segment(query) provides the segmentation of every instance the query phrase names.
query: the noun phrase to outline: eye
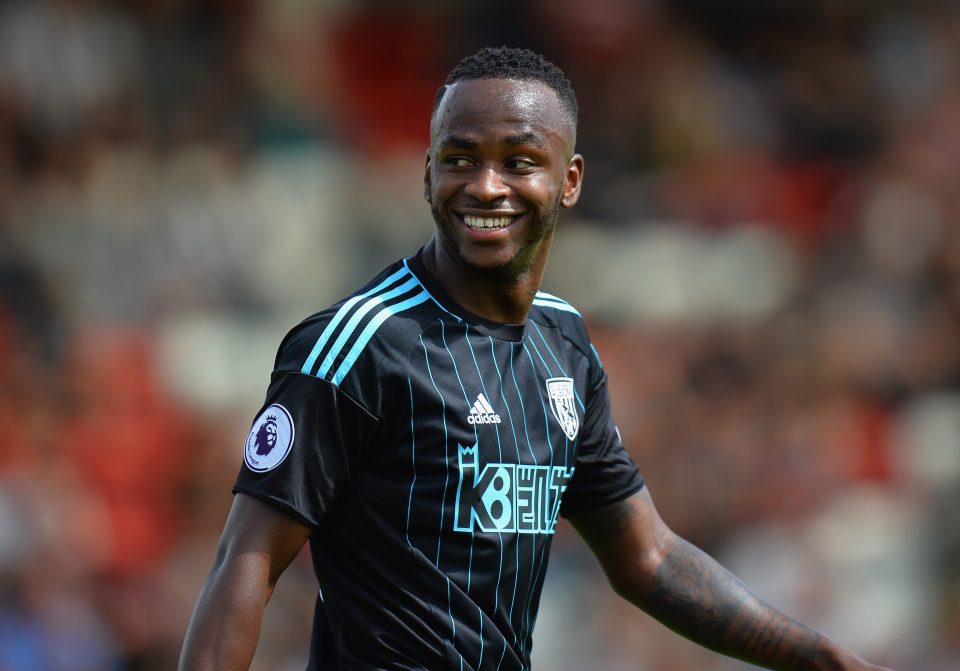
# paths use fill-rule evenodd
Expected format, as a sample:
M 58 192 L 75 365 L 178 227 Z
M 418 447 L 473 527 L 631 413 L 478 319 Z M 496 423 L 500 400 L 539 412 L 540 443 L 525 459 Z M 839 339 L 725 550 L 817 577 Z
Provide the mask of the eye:
M 456 157 L 450 157 L 446 162 L 453 167 L 460 168 L 467 168 L 472 166 L 473 162 L 469 158 L 454 156 Z
M 507 169 L 523 171 L 531 168 L 535 165 L 533 161 L 525 158 L 515 158 L 507 162 Z

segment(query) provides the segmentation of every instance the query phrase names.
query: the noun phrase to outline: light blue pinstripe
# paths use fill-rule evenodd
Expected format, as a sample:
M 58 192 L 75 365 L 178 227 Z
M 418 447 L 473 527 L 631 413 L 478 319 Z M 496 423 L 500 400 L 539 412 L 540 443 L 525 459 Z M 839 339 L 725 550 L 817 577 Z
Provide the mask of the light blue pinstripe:
M 443 419 L 445 439 L 445 451 L 447 467 L 447 477 L 449 480 L 449 459 L 447 453 L 447 426 L 445 412 L 445 402 L 443 396 L 440 392 L 435 383 L 430 369 L 427 351 L 421 335 L 420 340 L 423 347 L 431 380 L 441 400 L 443 411 Z M 452 603 L 450 587 L 450 578 L 445 576 L 446 578 L 448 598 L 448 615 L 450 619 L 452 630 L 452 635 L 451 639 L 455 648 L 456 626 L 452 613 Z M 437 557 L 437 565 L 439 569 L 440 545 L 441 538 L 438 534 Z M 460 659 L 460 668 L 462 671 L 464 662 L 462 656 L 458 652 Z M 442 503 L 441 512 L 441 534 L 442 532 L 443 510 L 443 504 Z M 446 487 L 445 482 L 444 493 L 444 502 L 445 504 Z
M 520 464 L 520 448 L 512 413 L 510 406 L 505 397 L 503 379 L 496 361 L 496 355 L 493 338 L 488 336 L 490 344 L 491 354 L 500 384 L 500 396 L 508 415 L 516 449 L 517 455 L 517 463 Z M 508 614 L 508 620 L 512 623 L 512 616 L 518 584 L 518 570 L 514 570 L 514 583 L 510 606 Z M 519 567 L 519 552 L 520 536 L 518 535 L 515 540 L 515 566 Z M 515 627 L 513 630 L 514 636 L 513 645 L 516 645 L 518 641 L 518 635 Z M 511 342 L 510 358 L 512 362 L 513 346 Z M 501 659 L 501 664 L 506 648 L 506 643 Z
M 445 576 L 446 578 L 448 597 L 448 614 L 450 618 L 452 629 L 451 641 L 456 649 L 455 641 L 456 637 L 456 625 L 452 613 L 451 584 L 450 578 Z M 460 660 L 460 669 L 463 670 L 463 656 L 458 653 Z
M 530 622 L 530 611 L 532 606 L 534 586 L 540 578 L 547 547 L 550 543 L 549 539 L 545 539 L 541 548 L 540 561 L 536 570 L 534 570 L 536 551 L 536 545 L 532 545 L 531 568 L 531 579 L 528 590 L 524 616 L 522 620 L 526 631 L 529 635 L 533 628 Z M 537 385 L 537 391 L 544 419 L 545 437 L 550 450 L 550 465 L 552 468 L 554 457 L 554 451 L 553 444 L 550 440 L 549 421 L 549 414 L 539 385 Z M 539 379 L 536 370 L 536 364 L 524 341 L 523 347 L 531 366 L 531 370 L 534 378 Z M 550 376 L 550 371 L 544 363 L 545 372 Z
M 537 465 L 536 457 L 532 449 L 528 431 L 526 424 L 526 418 L 522 392 L 520 390 L 513 363 L 513 351 L 514 343 L 510 342 L 511 348 L 510 369 L 514 385 L 521 408 L 521 416 L 523 420 L 524 431 L 526 440 L 526 444 L 532 458 L 534 465 Z
M 486 384 L 483 380 L 483 374 L 480 370 L 480 363 L 477 359 L 477 354 L 473 349 L 473 345 L 470 341 L 470 324 L 463 324 L 463 336 L 470 350 L 470 354 L 473 358 L 473 364 L 477 369 L 477 377 L 480 381 L 480 386 L 483 390 L 483 395 L 490 399 L 491 397 Z M 493 589 L 493 609 L 495 613 L 500 603 L 500 580 L 503 576 L 503 538 L 502 534 L 497 534 L 497 540 L 500 544 L 500 563 L 497 567 L 497 585 Z M 493 427 L 497 434 L 497 450 L 500 455 L 500 461 L 503 462 L 503 445 L 500 441 L 500 427 L 494 423 Z M 483 616 L 481 610 L 480 623 L 480 659 L 483 660 Z M 500 655 L 500 661 L 496 663 L 498 670 L 503 662 L 503 655 Z M 497 367 L 497 362 L 494 358 L 492 366 Z M 503 652 L 507 652 L 505 638 Z M 477 669 L 482 665 L 477 662 Z
M 550 465 L 552 466 L 553 456 L 553 445 L 549 438 L 550 434 L 549 428 L 549 415 L 540 386 L 536 384 L 538 396 L 540 400 L 544 418 L 545 436 L 550 449 L 551 459 Z M 534 378 L 539 379 L 536 372 L 536 364 L 524 341 L 523 348 L 529 360 Z M 544 367 L 548 376 L 552 374 L 544 362 Z
M 546 552 L 550 541 L 545 541 L 541 551 L 540 561 L 536 573 L 536 578 L 532 584 L 531 589 L 541 578 L 547 558 Z M 538 388 L 538 394 L 540 397 L 542 409 L 544 414 L 545 428 L 549 440 L 549 414 L 543 399 L 542 393 Z M 568 468 L 569 454 L 569 444 L 571 443 L 564 432 L 564 466 Z M 538 355 L 548 375 L 553 375 L 540 353 L 532 339 L 528 339 Z M 532 632 L 536 624 L 536 616 L 530 624 L 530 609 L 532 605 L 532 599 L 528 602 L 527 611 L 527 620 L 529 624 L 529 631 Z M 550 466 L 552 467 L 554 462 L 554 453 L 552 441 L 550 444 L 551 452 Z M 529 352 L 525 346 L 525 350 L 531 363 L 531 366 L 535 367 L 534 361 Z
M 548 376 L 554 376 L 553 372 L 540 352 L 535 342 L 530 337 L 529 341 L 531 345 L 536 353 L 538 358 L 543 365 L 546 371 Z
M 464 323 L 464 336 L 473 358 L 483 392 L 486 398 L 490 399 L 491 397 L 485 385 L 476 355 L 469 337 L 469 325 Z M 494 612 L 497 609 L 499 600 L 499 587 L 502 575 L 503 561 L 503 539 L 501 534 L 497 534 L 499 545 L 500 554 L 498 570 L 498 575 L 494 592 L 495 597 L 494 608 Z M 499 457 L 501 463 L 503 459 L 502 454 L 502 446 L 499 431 L 499 425 L 493 424 L 497 438 Z M 496 362 L 494 359 L 494 367 L 496 367 Z
M 445 500 L 449 479 L 449 447 L 448 430 L 446 416 L 446 406 L 444 397 L 435 382 L 429 360 L 429 356 L 421 334 L 419 337 L 424 354 L 428 374 L 432 384 L 441 402 L 442 412 L 442 419 L 444 431 L 444 443 L 445 465 L 446 473 L 442 498 L 441 502 L 440 523 L 437 541 L 437 551 L 435 564 L 439 569 L 442 534 L 443 530 L 443 522 L 445 511 Z
M 413 473 L 413 477 L 411 482 L 408 503 L 406 526 L 406 538 L 409 548 L 414 549 L 409 537 L 410 519 L 412 500 L 416 478 L 415 443 L 414 418 L 414 408 L 412 386 L 412 381 L 408 376 L 408 385 L 410 396 L 410 409 L 411 415 L 410 419 L 411 441 L 411 454 Z
M 522 393 L 519 388 L 513 363 L 513 351 L 514 343 L 511 342 L 511 350 L 510 365 L 511 375 L 521 408 L 521 414 L 527 446 L 533 460 L 533 464 L 537 465 L 536 457 L 532 449 L 528 431 Z M 536 544 L 533 537 L 531 541 L 531 581 L 533 576 L 533 562 L 535 558 Z M 526 636 L 520 639 L 521 652 L 525 654 L 526 646 Z M 525 618 L 521 617 L 521 625 L 525 630 Z M 519 541 L 518 543 L 518 552 L 519 550 Z
M 445 335 L 445 323 L 442 318 L 438 319 L 441 326 L 441 338 L 445 349 L 452 362 L 454 371 L 468 408 L 470 407 L 470 402 L 460 375 L 456 360 L 448 346 Z M 466 590 L 469 595 L 472 578 L 472 563 L 474 547 L 474 532 L 471 530 L 471 538 Z M 473 426 L 475 437 L 475 441 L 479 441 L 476 424 Z
M 593 344 L 591 342 L 590 347 L 596 359 L 598 364 L 602 368 L 603 368 L 603 364 L 600 357 L 598 352 Z
M 337 326 L 345 317 L 356 303 L 381 291 L 409 273 L 409 269 L 405 267 L 392 274 L 375 287 L 364 293 L 350 299 L 344 303 L 324 330 L 312 350 L 301 370 L 305 374 L 309 374 L 313 367 L 319 354 Z
M 481 670 L 484 650 L 483 631 L 483 612 L 479 605 L 477 607 L 480 620 L 479 632 L 478 635 L 480 642 L 480 653 L 476 668 Z

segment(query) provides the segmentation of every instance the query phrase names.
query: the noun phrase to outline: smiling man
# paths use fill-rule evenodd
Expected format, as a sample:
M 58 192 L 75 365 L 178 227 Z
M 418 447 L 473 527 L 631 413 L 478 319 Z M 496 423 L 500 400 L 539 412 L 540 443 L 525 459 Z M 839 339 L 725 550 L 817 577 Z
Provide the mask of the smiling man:
M 533 630 L 557 515 L 567 516 L 594 552 L 619 594 L 678 632 L 713 650 L 771 668 L 877 670 L 851 652 L 767 606 L 717 563 L 673 533 L 658 515 L 638 469 L 627 455 L 611 417 L 604 371 L 575 307 L 539 289 L 560 209 L 576 205 L 585 163 L 575 151 L 577 106 L 570 84 L 557 68 L 529 50 L 485 49 L 459 63 L 437 95 L 423 185 L 437 229 L 419 253 L 393 264 L 355 294 L 301 322 L 281 342 L 265 403 L 250 431 L 231 509 L 213 567 L 201 593 L 183 648 L 180 669 L 247 669 L 253 657 L 264 607 L 281 573 L 308 542 L 319 587 L 308 669 L 529 670 Z
M 428 153 L 425 180 L 425 197 L 430 204 L 438 232 L 423 256 L 430 270 L 463 306 L 497 320 L 518 323 L 524 321 L 543 274 L 560 207 L 572 207 L 578 200 L 584 159 L 574 153 L 577 107 L 568 83 L 555 72 L 556 82 L 482 78 L 452 79 L 440 92 L 431 125 L 431 146 Z M 469 61 L 459 69 L 467 72 Z M 488 284 L 486 292 L 475 290 Z

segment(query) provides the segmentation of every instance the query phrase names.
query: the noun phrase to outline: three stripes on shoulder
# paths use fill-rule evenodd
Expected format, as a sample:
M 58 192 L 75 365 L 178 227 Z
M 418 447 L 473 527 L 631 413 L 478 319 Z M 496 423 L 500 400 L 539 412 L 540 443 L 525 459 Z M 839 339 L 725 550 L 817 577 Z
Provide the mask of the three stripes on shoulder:
M 379 327 L 392 316 L 410 309 L 431 299 L 443 310 L 461 322 L 462 318 L 451 312 L 433 297 L 409 268 L 405 258 L 403 267 L 390 275 L 371 289 L 355 296 L 344 302 L 324 329 L 301 368 L 302 373 L 325 379 L 338 386 L 351 369 Z M 580 314 L 577 310 L 564 300 L 544 292 L 537 292 L 532 305 Z M 361 326 L 364 319 L 371 312 L 372 317 Z M 342 323 L 339 334 L 333 338 Z M 491 407 L 485 414 L 493 412 Z

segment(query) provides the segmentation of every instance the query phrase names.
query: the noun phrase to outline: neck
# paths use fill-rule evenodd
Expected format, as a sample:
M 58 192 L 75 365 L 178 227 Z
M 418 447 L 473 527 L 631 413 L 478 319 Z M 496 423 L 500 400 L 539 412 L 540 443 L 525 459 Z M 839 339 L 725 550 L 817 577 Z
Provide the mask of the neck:
M 539 289 L 545 267 L 546 255 L 518 275 L 501 275 L 468 267 L 455 261 L 443 250 L 435 235 L 424 248 L 422 258 L 425 267 L 436 279 L 447 293 L 461 306 L 472 313 L 489 320 L 506 324 L 520 324 L 525 322 L 536 293 Z

